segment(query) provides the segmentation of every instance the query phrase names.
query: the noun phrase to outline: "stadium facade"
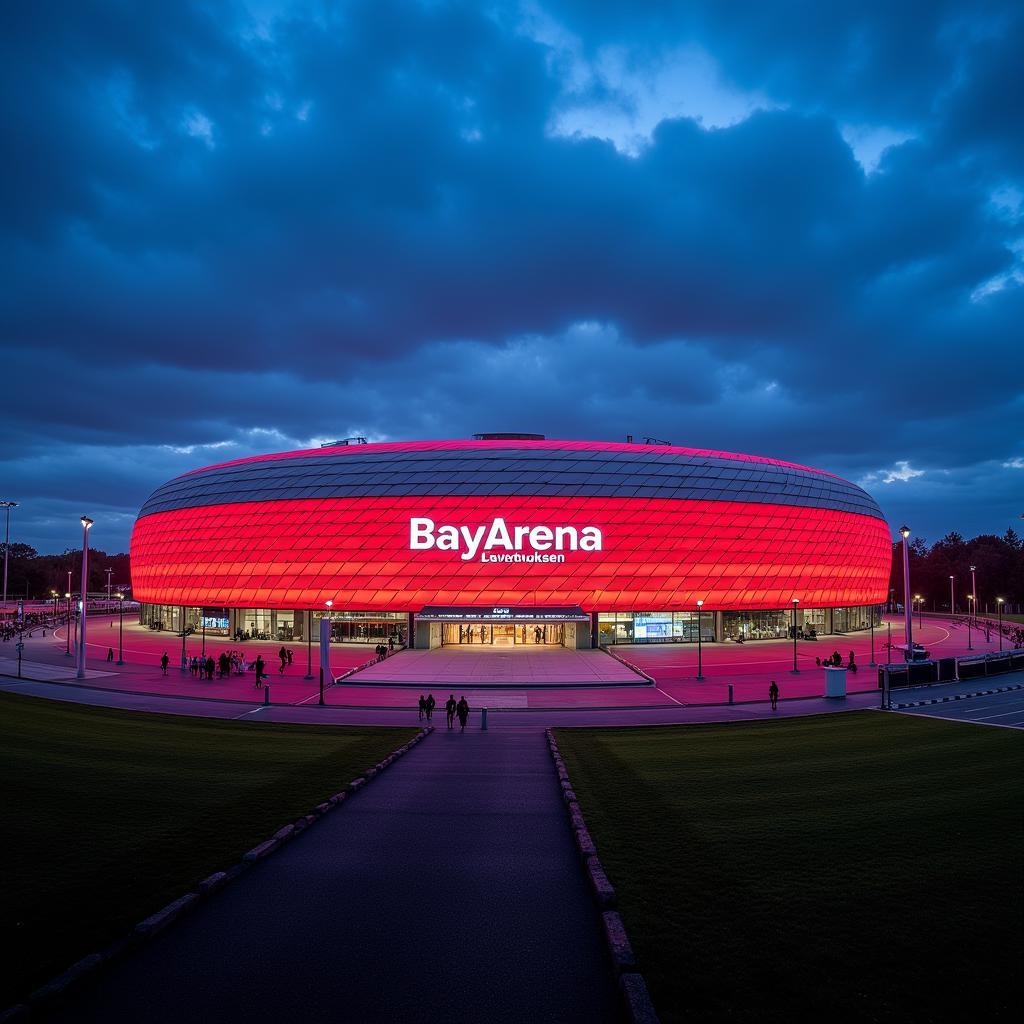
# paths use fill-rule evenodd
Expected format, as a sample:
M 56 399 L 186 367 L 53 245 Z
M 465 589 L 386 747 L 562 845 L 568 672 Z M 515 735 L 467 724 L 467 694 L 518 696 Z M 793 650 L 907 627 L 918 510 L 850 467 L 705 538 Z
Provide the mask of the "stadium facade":
M 329 615 L 336 640 L 377 643 L 390 637 L 420 647 L 454 644 L 595 646 L 604 643 L 697 641 L 748 640 L 850 632 L 868 627 L 888 593 L 891 545 L 889 529 L 874 499 L 859 487 L 826 472 L 768 458 L 655 444 L 549 441 L 537 435 L 477 435 L 474 440 L 346 444 L 237 460 L 186 473 L 157 489 L 141 509 L 130 544 L 134 595 L 142 603 L 141 621 L 155 629 L 205 629 L 212 633 L 296 641 L 318 635 L 320 618 Z

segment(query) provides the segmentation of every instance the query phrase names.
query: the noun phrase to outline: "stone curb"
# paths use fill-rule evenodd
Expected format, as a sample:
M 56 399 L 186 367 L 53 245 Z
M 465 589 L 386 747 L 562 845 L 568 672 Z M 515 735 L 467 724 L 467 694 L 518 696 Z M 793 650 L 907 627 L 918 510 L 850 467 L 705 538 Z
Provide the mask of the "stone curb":
M 546 729 L 545 734 L 567 810 L 569 821 L 588 881 L 601 914 L 602 929 L 613 972 L 628 1022 L 632 1024 L 659 1024 L 659 1019 L 652 1003 L 644 977 L 638 970 L 637 960 L 620 914 L 615 910 L 616 893 L 597 855 L 596 845 L 587 828 L 585 818 L 572 787 L 566 767 L 551 729 Z
M 0 1012 L 0 1024 L 13 1024 L 38 1019 L 52 1001 L 61 997 L 75 984 L 116 960 L 127 951 L 151 939 L 243 873 L 253 864 L 263 859 L 349 798 L 395 760 L 410 750 L 435 730 L 432 725 L 420 730 L 412 739 L 350 783 L 347 787 L 316 806 L 312 812 L 277 830 L 272 837 L 245 853 L 240 862 L 225 870 L 213 873 L 196 886 L 196 891 L 187 893 L 137 924 L 129 935 L 102 952 L 89 954 L 30 994 L 25 1001 Z
M 892 705 L 893 710 L 897 710 L 932 705 L 982 696 L 992 695 L 1024 689 L 1024 684 L 1013 685 L 969 693 L 959 694 L 916 701 L 896 704 Z

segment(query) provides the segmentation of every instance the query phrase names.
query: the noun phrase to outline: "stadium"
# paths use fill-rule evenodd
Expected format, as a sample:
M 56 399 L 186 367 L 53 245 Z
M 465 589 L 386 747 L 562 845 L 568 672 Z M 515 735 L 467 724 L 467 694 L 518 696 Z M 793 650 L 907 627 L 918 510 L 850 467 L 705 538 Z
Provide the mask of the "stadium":
M 372 443 L 357 439 L 320 448 L 251 457 L 191 471 L 157 488 L 140 510 L 131 541 L 133 593 L 141 603 L 140 621 L 151 628 L 292 641 L 318 635 L 320 618 L 330 617 L 334 641 L 374 644 L 388 639 L 417 648 L 463 645 L 587 648 L 622 643 L 736 642 L 848 633 L 870 627 L 888 593 L 891 549 L 889 529 L 876 502 L 860 487 L 820 470 L 764 457 L 649 443 L 547 440 L 541 435 L 480 434 L 469 440 Z

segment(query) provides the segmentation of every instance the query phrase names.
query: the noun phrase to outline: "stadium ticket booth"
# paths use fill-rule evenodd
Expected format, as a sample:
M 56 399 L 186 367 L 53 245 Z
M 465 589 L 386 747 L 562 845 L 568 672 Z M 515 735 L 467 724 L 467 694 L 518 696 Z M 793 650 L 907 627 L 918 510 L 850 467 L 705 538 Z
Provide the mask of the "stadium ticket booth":
M 427 607 L 415 614 L 415 647 L 419 649 L 442 647 L 529 650 L 561 648 L 576 649 L 590 647 L 590 616 L 577 606 L 562 608 L 495 606 L 490 608 L 467 607 Z

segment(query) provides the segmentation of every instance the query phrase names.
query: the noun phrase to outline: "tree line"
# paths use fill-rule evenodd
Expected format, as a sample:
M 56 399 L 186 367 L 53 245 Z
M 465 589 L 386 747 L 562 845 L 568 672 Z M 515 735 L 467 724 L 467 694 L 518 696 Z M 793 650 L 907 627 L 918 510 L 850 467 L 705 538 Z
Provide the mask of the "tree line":
M 8 563 L 8 600 L 51 598 L 51 590 L 63 596 L 68 589 L 68 571 L 71 571 L 71 592 L 78 593 L 81 583 L 82 549 L 69 549 L 59 554 L 40 555 L 30 544 L 10 543 Z M 110 554 L 100 549 L 89 549 L 88 592 L 93 593 L 107 592 L 107 568 L 114 570 L 110 577 L 112 584 L 111 592 L 116 593 L 119 587 L 130 587 L 131 580 L 129 553 Z
M 968 540 L 954 531 L 930 545 L 922 538 L 912 538 L 909 547 L 910 596 L 922 595 L 924 611 L 950 612 L 950 576 L 953 576 L 954 613 L 965 613 L 970 609 L 967 596 L 971 591 L 971 565 L 975 567 L 978 606 L 978 614 L 996 615 L 996 598 L 1005 600 L 1004 611 L 1024 607 L 1024 541 L 1011 527 L 1002 537 L 992 534 L 983 534 Z M 904 603 L 902 541 L 893 544 L 890 585 L 897 602 Z

